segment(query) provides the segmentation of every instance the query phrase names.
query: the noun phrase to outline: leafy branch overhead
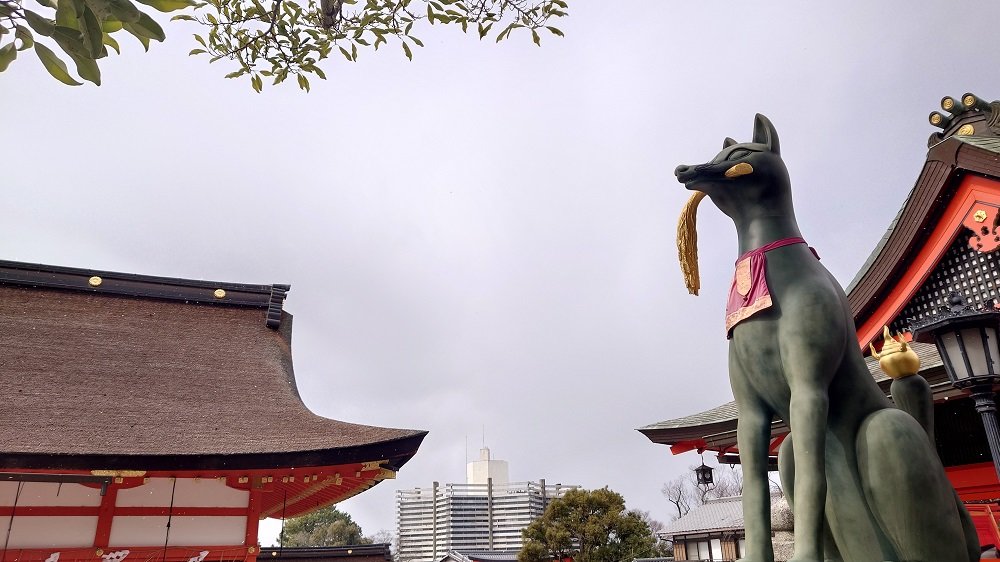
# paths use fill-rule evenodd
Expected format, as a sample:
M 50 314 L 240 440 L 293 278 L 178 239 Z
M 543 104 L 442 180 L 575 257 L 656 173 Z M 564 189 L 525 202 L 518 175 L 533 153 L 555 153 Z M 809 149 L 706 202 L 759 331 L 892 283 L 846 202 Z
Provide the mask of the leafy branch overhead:
M 5 71 L 20 53 L 32 49 L 51 76 L 68 85 L 81 85 L 63 59 L 70 58 L 80 79 L 99 85 L 101 80 L 98 61 L 109 54 L 108 47 L 120 54 L 119 37 L 133 35 L 147 51 L 151 40 L 164 41 L 165 35 L 159 24 L 135 3 L 142 4 L 162 12 L 179 12 L 170 19 L 199 23 L 205 30 L 193 36 L 198 45 L 190 54 L 208 57 L 210 62 L 225 61 L 233 68 L 226 78 L 246 77 L 258 93 L 266 81 L 277 85 L 294 75 L 299 88 L 309 91 L 309 75 L 327 79 L 319 64 L 336 52 L 351 62 L 358 61 L 359 51 L 396 43 L 405 57 L 412 60 L 414 47 L 424 46 L 416 34 L 434 25 L 460 27 L 463 32 L 499 42 L 520 32 L 540 46 L 542 34 L 564 35 L 552 22 L 568 14 L 567 2 L 559 0 L 135 0 L 0 0 L 0 72 Z

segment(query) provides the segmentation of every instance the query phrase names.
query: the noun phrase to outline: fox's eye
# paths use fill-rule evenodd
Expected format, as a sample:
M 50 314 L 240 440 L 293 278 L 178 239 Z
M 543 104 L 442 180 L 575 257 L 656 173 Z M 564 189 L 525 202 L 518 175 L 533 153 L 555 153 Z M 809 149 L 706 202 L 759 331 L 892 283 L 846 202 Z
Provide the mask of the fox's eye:
M 753 152 L 744 148 L 735 150 L 727 156 L 726 160 L 730 161 L 735 160 L 741 159 L 751 154 Z

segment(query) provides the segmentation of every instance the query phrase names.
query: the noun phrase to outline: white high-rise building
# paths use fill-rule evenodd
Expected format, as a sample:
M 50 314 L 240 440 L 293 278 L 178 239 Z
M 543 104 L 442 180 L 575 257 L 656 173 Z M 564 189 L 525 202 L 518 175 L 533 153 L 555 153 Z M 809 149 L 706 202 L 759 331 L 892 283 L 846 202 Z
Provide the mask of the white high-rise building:
M 522 546 L 521 531 L 541 515 L 551 500 L 563 496 L 567 490 L 580 488 L 574 485 L 546 484 L 545 479 L 534 482 L 508 482 L 508 462 L 491 459 L 489 449 L 482 448 L 479 459 L 467 464 L 467 484 L 440 484 L 436 482 L 429 488 L 398 490 L 396 494 L 397 514 L 398 557 L 401 562 L 429 562 L 438 560 L 451 550 L 463 552 L 500 551 L 518 551 Z

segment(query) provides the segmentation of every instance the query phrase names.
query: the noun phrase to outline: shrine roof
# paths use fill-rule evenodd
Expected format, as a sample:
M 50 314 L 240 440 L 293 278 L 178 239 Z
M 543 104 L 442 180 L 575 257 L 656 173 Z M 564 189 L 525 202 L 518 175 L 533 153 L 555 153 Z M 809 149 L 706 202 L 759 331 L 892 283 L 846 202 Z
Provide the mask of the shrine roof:
M 666 525 L 660 534 L 672 536 L 713 531 L 742 530 L 744 526 L 744 519 L 742 501 L 742 497 L 727 497 L 715 499 L 709 499 L 703 505 L 692 508 L 686 515 Z
M 0 409 L 0 467 L 30 469 L 83 469 L 206 470 L 319 466 L 385 460 L 385 468 L 396 469 L 414 455 L 426 432 L 355 424 L 321 417 L 308 410 L 297 393 L 291 355 L 291 315 L 281 309 L 287 285 L 251 285 L 175 279 L 0 261 L 0 376 L 4 382 L 4 407 Z
M 1000 177 L 1000 102 L 987 103 L 967 93 L 962 99 L 972 99 L 968 105 L 954 101 L 953 112 L 949 117 L 934 111 L 930 119 L 943 130 L 931 136 L 926 161 L 915 183 L 892 222 L 847 289 L 848 299 L 857 324 L 860 328 L 891 289 L 894 282 L 921 247 L 944 210 L 943 202 L 949 198 L 964 174 L 968 173 Z M 935 123 L 935 113 L 941 118 Z

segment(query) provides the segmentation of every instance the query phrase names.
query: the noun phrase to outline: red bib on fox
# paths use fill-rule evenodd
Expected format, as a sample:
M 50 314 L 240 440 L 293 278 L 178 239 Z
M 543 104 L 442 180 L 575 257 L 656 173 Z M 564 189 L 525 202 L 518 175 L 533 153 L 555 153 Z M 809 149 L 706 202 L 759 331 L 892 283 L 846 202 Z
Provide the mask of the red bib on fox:
M 755 314 L 772 306 L 771 296 L 766 281 L 766 252 L 774 249 L 793 244 L 806 243 L 801 237 L 793 237 L 778 240 L 743 254 L 736 262 L 736 269 L 729 294 L 726 313 L 726 327 L 727 339 L 732 339 L 732 331 L 736 324 Z M 815 256 L 816 251 L 810 248 Z

